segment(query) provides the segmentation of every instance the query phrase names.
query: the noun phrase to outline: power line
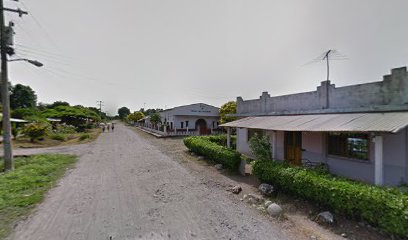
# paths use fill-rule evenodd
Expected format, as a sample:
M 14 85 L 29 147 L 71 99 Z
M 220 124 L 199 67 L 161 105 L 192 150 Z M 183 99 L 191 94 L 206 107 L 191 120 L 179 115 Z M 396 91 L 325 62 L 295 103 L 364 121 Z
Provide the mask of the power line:
M 44 34 L 48 40 L 53 46 L 54 44 L 55 49 L 60 51 L 59 47 L 58 46 L 54 40 L 51 36 L 46 29 L 35 16 L 33 12 L 24 2 L 21 2 L 22 6 L 26 8 L 29 12 L 30 10 L 30 15 L 29 15 L 34 21 L 38 26 L 44 33 Z

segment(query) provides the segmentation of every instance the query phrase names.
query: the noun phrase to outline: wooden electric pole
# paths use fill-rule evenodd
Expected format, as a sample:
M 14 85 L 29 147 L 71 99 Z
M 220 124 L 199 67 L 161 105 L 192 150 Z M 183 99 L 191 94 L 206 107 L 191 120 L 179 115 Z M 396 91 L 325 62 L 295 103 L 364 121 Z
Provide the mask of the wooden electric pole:
M 3 115 L 2 118 L 3 140 L 4 156 L 4 165 L 5 171 L 10 171 L 14 169 L 11 136 L 10 109 L 9 89 L 8 76 L 8 59 L 7 55 L 12 54 L 14 50 L 10 45 L 12 45 L 12 40 L 11 42 L 13 32 L 11 26 L 13 25 L 7 26 L 5 25 L 5 21 L 4 12 L 7 11 L 18 13 L 20 17 L 24 14 L 28 13 L 19 9 L 15 10 L 15 9 L 4 8 L 3 1 L 4 0 L 0 0 L 0 35 L 1 33 L 0 40 L 1 62 L 1 88 L 2 110 Z
M 99 108 L 101 120 L 102 120 L 102 114 L 103 116 L 102 111 L 103 101 L 97 101 L 97 102 Z

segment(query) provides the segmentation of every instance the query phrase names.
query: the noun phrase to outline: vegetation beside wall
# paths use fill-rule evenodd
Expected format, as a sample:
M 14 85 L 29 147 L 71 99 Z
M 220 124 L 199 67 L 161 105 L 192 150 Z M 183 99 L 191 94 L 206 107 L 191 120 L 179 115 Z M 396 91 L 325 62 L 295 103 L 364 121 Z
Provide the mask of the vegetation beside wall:
M 227 135 L 225 134 L 221 134 L 219 135 L 201 136 L 201 138 L 206 139 L 212 142 L 222 146 L 227 147 Z M 236 136 L 231 136 L 231 149 L 236 149 L 236 143 L 237 139 Z
M 48 190 L 54 186 L 56 182 L 76 160 L 75 156 L 65 155 L 52 154 L 48 155 L 40 155 L 23 158 L 15 158 L 15 171 L 3 173 L 0 173 L 0 239 L 4 239 L 10 232 L 17 221 L 28 215 L 37 203 L 41 202 Z M 0 169 L 3 169 L 3 161 L 0 161 Z
M 253 167 L 253 173 L 263 182 L 271 183 L 280 190 L 299 197 L 310 200 L 322 205 L 330 208 L 340 214 L 359 220 L 363 220 L 388 232 L 403 237 L 408 237 L 408 196 L 395 189 L 382 188 L 360 183 L 311 170 L 307 170 L 299 167 L 292 167 L 288 165 L 274 161 L 267 161 L 256 161 Z
M 223 166 L 234 171 L 238 169 L 241 159 L 241 154 L 233 150 L 220 145 L 217 143 L 210 141 L 209 137 L 192 136 L 190 137 L 184 138 L 184 143 L 190 151 L 206 157 L 218 163 L 223 164 Z M 214 137 L 212 140 L 215 141 Z

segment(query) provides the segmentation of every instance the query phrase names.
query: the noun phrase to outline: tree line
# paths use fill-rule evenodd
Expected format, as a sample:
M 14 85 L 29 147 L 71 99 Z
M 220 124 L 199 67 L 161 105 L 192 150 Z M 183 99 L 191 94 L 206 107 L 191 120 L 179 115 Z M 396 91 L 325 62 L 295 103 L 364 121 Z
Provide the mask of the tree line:
M 11 118 L 26 120 L 29 124 L 22 125 L 12 122 L 12 132 L 15 137 L 21 133 L 28 135 L 32 134 L 34 137 L 34 132 L 39 133 L 36 135 L 44 135 L 51 127 L 51 122 L 55 120 L 64 125 L 73 127 L 78 132 L 83 132 L 87 129 L 93 128 L 97 123 L 106 118 L 106 114 L 101 112 L 96 107 L 87 107 L 80 105 L 71 106 L 68 102 L 62 101 L 56 101 L 50 104 L 42 103 L 37 103 L 37 96 L 34 90 L 29 86 L 19 84 L 11 85 L 9 89 L 10 95 Z

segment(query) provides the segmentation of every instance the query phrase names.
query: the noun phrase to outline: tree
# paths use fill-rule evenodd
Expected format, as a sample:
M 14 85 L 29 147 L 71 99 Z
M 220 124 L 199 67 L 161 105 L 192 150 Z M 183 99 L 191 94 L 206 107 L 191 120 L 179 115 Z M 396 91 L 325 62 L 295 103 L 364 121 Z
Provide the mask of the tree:
M 145 116 L 142 112 L 138 111 L 137 111 L 133 113 L 128 115 L 127 118 L 128 121 L 137 122 L 139 120 L 144 118 Z
M 158 108 L 154 109 L 150 109 L 144 110 L 146 109 L 142 108 L 141 107 L 140 112 L 144 113 L 145 116 L 153 115 L 151 114 L 157 113 L 161 111 L 163 111 L 163 109 Z
M 55 102 L 47 106 L 49 108 L 55 108 L 59 106 L 69 106 L 71 105 L 67 102 L 63 101 L 55 101 Z
M 150 122 L 155 126 L 157 126 L 158 123 L 161 123 L 161 118 L 159 114 L 157 113 L 153 113 L 150 117 Z
M 125 107 L 122 107 L 118 109 L 118 114 L 120 119 L 123 120 L 131 113 L 129 108 Z
M 86 120 L 100 121 L 101 119 L 99 115 L 95 112 L 85 107 L 78 106 L 74 107 L 68 106 L 59 106 L 52 109 L 46 109 L 48 110 L 42 112 L 42 116 L 49 118 L 56 118 L 61 119 L 61 122 L 66 124 L 76 126 L 78 131 L 82 131 L 84 129 L 84 125 L 89 121 Z
M 235 101 L 231 101 L 222 105 L 219 111 L 220 115 L 220 120 L 221 124 L 222 124 L 229 122 L 234 121 L 238 118 L 231 116 L 226 116 L 229 114 L 236 114 L 237 110 L 237 105 Z
M 36 107 L 37 100 L 37 96 L 33 90 L 32 91 L 31 87 L 20 84 L 16 84 L 16 85 L 11 87 L 10 101 L 10 105 L 11 109 L 24 108 L 32 108 Z

